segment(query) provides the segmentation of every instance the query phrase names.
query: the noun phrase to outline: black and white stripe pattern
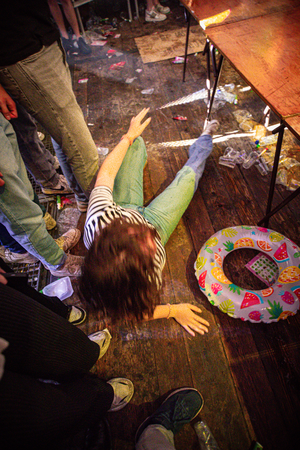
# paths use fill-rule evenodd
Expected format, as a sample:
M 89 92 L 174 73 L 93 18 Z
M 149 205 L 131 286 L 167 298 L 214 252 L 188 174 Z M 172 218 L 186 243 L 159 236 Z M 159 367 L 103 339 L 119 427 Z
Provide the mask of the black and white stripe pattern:
M 134 224 L 143 224 L 153 229 L 153 225 L 148 222 L 140 213 L 132 209 L 126 209 L 121 207 L 114 203 L 111 189 L 105 186 L 99 186 L 94 188 L 90 197 L 83 238 L 86 248 L 90 248 L 95 236 L 99 231 L 100 227 L 103 228 L 115 219 L 120 218 L 124 219 L 126 222 Z M 162 283 L 161 273 L 165 264 L 166 258 L 165 250 L 158 236 L 155 240 L 157 249 L 154 260 L 157 277 L 157 283 L 160 287 Z

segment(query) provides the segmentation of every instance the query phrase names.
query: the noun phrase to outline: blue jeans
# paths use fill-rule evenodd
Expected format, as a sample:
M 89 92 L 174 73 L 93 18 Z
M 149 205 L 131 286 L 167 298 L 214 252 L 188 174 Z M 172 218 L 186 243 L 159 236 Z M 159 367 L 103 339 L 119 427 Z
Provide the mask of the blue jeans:
M 157 197 L 146 207 L 143 206 L 143 171 L 147 158 L 146 148 L 142 137 L 137 138 L 128 150 L 116 177 L 113 192 L 114 201 L 120 206 L 136 210 L 155 227 L 159 234 L 163 244 L 165 245 L 191 201 L 205 167 L 206 160 L 212 150 L 212 137 L 209 135 L 203 135 L 189 148 L 189 159 L 183 167 L 177 174 L 172 183 Z
M 43 219 L 43 213 L 41 209 L 34 201 L 34 193 L 30 182 L 28 178 L 25 166 L 18 148 L 17 139 L 15 133 L 11 124 L 0 113 L 0 171 L 2 172 L 5 183 L 4 190 L 0 195 L 0 223 L 4 225 L 10 235 L 27 251 L 38 258 L 44 265 L 50 269 L 55 269 L 64 263 L 66 256 L 46 230 L 46 225 Z
M 85 193 L 85 198 L 88 198 L 95 181 L 95 177 L 98 171 L 98 155 L 96 147 L 85 121 L 81 110 L 76 100 L 72 87 L 70 74 L 65 55 L 60 42 L 56 42 L 47 47 L 43 47 L 40 51 L 17 63 L 6 67 L 0 67 L 0 83 L 44 128 L 63 150 L 80 190 L 79 194 Z M 67 180 L 73 190 L 72 181 Z
M 0 224 L 0 244 L 14 253 L 22 254 L 26 253 L 26 249 L 25 249 L 10 235 L 5 226 L 1 223 Z M 34 197 L 33 201 L 40 207 L 43 213 L 43 217 L 45 215 L 46 211 L 45 207 L 39 203 L 39 200 L 37 195 L 34 191 Z
M 18 118 L 10 120 L 17 137 L 19 149 L 27 169 L 31 174 L 37 183 L 42 187 L 46 187 L 51 188 L 57 185 L 59 181 L 59 176 L 53 166 L 55 162 L 54 157 L 39 138 L 37 132 L 37 127 L 35 121 L 25 109 L 24 107 L 16 102 L 18 114 Z

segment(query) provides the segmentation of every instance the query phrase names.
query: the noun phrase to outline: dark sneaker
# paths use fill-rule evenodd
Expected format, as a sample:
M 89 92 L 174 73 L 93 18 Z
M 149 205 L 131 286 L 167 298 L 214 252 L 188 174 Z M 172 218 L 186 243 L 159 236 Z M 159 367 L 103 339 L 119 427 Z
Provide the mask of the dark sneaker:
M 159 424 L 168 430 L 172 431 L 174 435 L 186 424 L 196 417 L 202 408 L 204 403 L 202 396 L 195 388 L 181 388 L 176 390 L 171 394 L 167 398 L 158 409 L 141 424 L 136 434 L 136 443 L 145 429 L 152 424 Z
M 72 306 L 70 312 L 68 319 L 68 321 L 74 325 L 79 325 L 83 323 L 86 319 L 86 312 L 83 308 L 76 306 Z
M 134 393 L 134 388 L 133 384 L 129 379 L 123 378 L 115 378 L 107 381 L 113 388 L 114 392 L 114 396 L 112 404 L 108 411 L 111 412 L 117 411 L 125 407 L 130 401 Z
M 75 276 L 78 277 L 81 275 L 81 269 L 84 259 L 83 257 L 70 254 L 67 254 L 66 260 L 64 264 L 60 267 L 57 269 L 53 269 L 53 270 L 48 268 L 53 276 L 55 276 L 59 278 L 68 276 L 71 277 Z
M 145 13 L 145 21 L 148 22 L 159 22 L 163 21 L 167 19 L 167 16 L 164 14 L 162 14 L 155 9 L 154 8 L 150 11 L 146 10 Z
M 103 331 L 98 331 L 89 335 L 88 336 L 89 339 L 94 342 L 98 344 L 100 348 L 99 359 L 105 354 L 110 344 L 111 339 L 112 337 L 108 329 L 106 327 Z
M 55 195 L 72 194 L 73 192 L 70 188 L 66 179 L 63 175 L 59 175 L 59 180 L 57 184 L 55 186 L 51 187 L 42 187 L 42 192 L 47 195 Z
M 213 135 L 217 130 L 219 127 L 219 122 L 217 120 L 213 120 L 209 122 L 208 122 L 202 134 L 203 135 L 209 135 L 213 136 Z
M 61 236 L 55 240 L 59 247 L 65 252 L 66 252 L 74 247 L 78 242 L 80 240 L 81 234 L 80 230 L 79 230 L 75 228 L 69 230 Z
M 79 50 L 81 54 L 87 55 L 91 54 L 92 51 L 90 46 L 86 43 L 83 37 L 80 37 L 77 41 Z
M 70 40 L 71 39 L 69 39 L 62 37 L 61 38 L 62 44 L 66 54 L 69 52 L 72 46 L 72 44 Z

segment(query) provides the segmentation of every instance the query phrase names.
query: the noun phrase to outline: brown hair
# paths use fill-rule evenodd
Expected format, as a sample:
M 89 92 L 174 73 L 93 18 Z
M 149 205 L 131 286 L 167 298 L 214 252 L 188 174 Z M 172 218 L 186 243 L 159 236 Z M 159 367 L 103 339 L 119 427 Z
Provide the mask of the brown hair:
M 146 317 L 152 317 L 155 306 L 159 303 L 159 292 L 154 267 L 154 256 L 144 251 L 141 244 L 145 241 L 150 232 L 153 238 L 156 230 L 153 231 L 143 224 L 130 224 L 120 219 L 116 219 L 99 232 L 86 256 L 82 271 L 82 275 L 79 281 L 79 294 L 82 300 L 93 309 L 102 312 L 104 317 L 116 322 L 120 320 L 131 321 L 140 321 Z

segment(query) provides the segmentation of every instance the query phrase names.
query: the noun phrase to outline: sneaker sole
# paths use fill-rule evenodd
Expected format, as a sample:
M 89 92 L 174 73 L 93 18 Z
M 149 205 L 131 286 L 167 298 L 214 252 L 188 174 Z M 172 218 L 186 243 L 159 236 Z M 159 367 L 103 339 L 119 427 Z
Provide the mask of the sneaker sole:
M 110 412 L 114 412 L 119 411 L 119 410 L 124 408 L 131 400 L 134 394 L 134 386 L 130 379 L 126 381 L 130 382 L 127 384 L 131 387 L 132 391 L 129 395 L 130 397 L 128 401 L 127 398 L 128 400 L 128 395 L 125 401 L 124 399 L 118 406 L 114 407 L 114 409 L 110 410 L 107 411 Z M 122 381 L 125 379 L 121 378 L 116 378 L 113 380 L 118 381 Z
M 111 342 L 112 337 L 108 329 L 106 328 L 100 331 L 105 335 L 104 343 L 101 347 L 98 343 L 100 350 L 98 360 L 102 358 L 107 351 L 110 345 L 110 340 Z M 95 340 L 91 339 L 92 341 L 97 343 Z M 88 336 L 89 338 L 91 337 L 89 336 Z
M 85 310 L 83 308 L 76 306 L 76 308 L 80 310 L 82 314 L 81 318 L 75 321 L 71 322 L 69 322 L 73 325 L 79 325 L 81 324 L 86 320 L 87 314 Z
M 161 22 L 167 20 L 165 19 L 159 20 L 155 19 L 145 19 L 146 22 Z
M 52 189 L 42 188 L 42 190 L 43 194 L 48 195 L 69 195 L 73 194 L 73 191 L 67 190 L 56 190 Z
M 163 402 L 160 406 L 161 406 L 171 397 L 177 393 L 187 389 L 190 390 L 195 391 L 199 394 L 201 398 L 202 404 L 200 408 L 196 414 L 194 415 L 190 421 L 191 422 L 199 413 L 202 409 L 204 405 L 204 400 L 202 394 L 196 389 L 195 388 L 183 387 L 184 388 L 179 388 L 172 392 Z M 142 428 L 145 423 L 152 415 L 150 415 L 145 419 L 139 427 L 136 433 L 135 438 L 135 443 L 137 443 L 137 441 L 140 437 L 144 430 L 139 434 L 140 429 Z

